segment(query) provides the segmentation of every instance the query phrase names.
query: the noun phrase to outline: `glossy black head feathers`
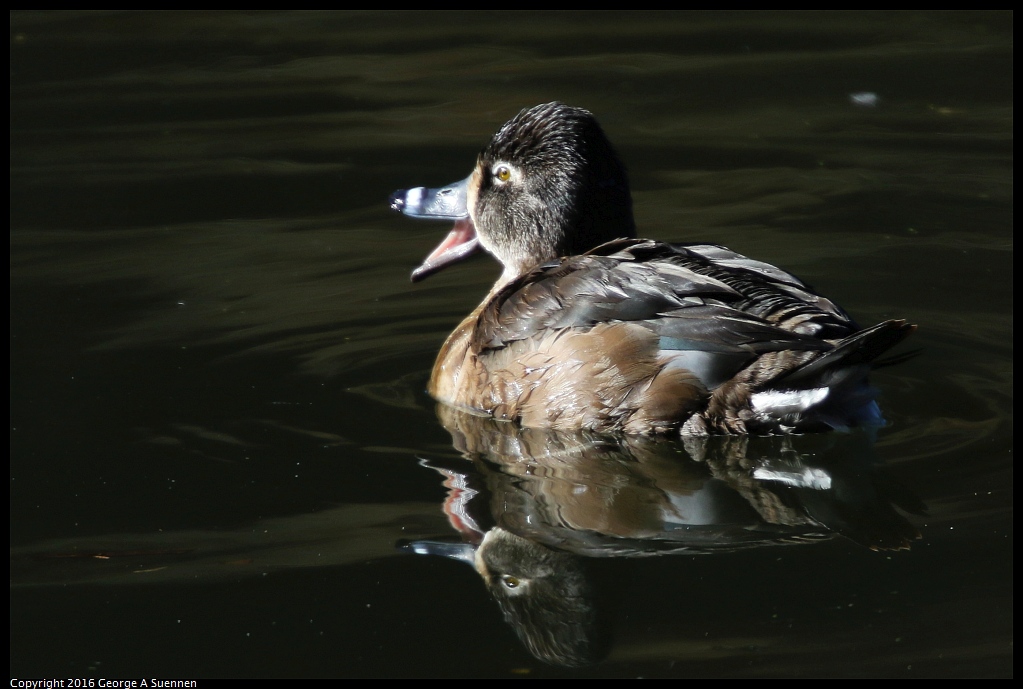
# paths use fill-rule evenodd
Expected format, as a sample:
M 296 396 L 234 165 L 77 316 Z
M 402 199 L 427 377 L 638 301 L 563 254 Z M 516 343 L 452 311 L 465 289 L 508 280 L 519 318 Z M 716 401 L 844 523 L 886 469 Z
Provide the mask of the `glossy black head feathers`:
M 541 262 L 562 256 L 580 253 L 611 239 L 636 236 L 627 171 L 596 119 L 589 111 L 554 102 L 523 110 L 500 129 L 480 154 L 477 165 L 479 175 L 475 219 L 482 240 L 499 258 L 528 251 L 531 261 L 517 254 L 512 260 L 520 264 Z

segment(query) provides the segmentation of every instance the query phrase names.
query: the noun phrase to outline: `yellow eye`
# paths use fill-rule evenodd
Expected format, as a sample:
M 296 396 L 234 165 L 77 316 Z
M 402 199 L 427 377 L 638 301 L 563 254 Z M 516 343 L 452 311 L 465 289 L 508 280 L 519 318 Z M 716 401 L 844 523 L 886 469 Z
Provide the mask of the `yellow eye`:
M 505 165 L 498 165 L 494 170 L 494 175 L 496 179 L 502 182 L 506 182 L 510 180 L 511 176 L 511 171 L 509 167 Z
M 520 583 L 519 579 L 513 576 L 509 575 L 505 575 L 502 577 L 502 581 L 505 586 L 510 589 L 514 589 L 518 587 Z

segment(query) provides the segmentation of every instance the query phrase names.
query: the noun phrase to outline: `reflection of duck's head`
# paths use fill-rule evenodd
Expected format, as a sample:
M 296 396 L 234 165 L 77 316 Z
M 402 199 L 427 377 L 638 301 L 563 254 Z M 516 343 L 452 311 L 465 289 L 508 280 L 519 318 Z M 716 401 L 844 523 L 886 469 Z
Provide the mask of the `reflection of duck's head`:
M 552 665 L 575 667 L 594 664 L 602 660 L 610 650 L 608 591 L 598 596 L 598 590 L 609 587 L 606 577 L 596 576 L 584 558 L 548 547 L 495 526 L 482 535 L 477 544 L 427 540 L 402 543 L 401 548 L 417 554 L 442 556 L 472 565 L 482 579 L 489 593 L 499 605 L 507 622 L 533 656 Z
M 483 247 L 505 265 L 505 282 L 544 262 L 581 253 L 612 239 L 635 236 L 630 190 L 625 169 L 593 114 L 555 102 L 524 110 L 500 128 L 480 154 L 472 174 L 461 182 L 439 190 L 414 189 L 392 197 L 392 205 L 410 216 L 456 219 L 456 228 L 412 276 L 419 280 Z
M 582 558 L 556 551 L 513 534 L 501 528 L 494 528 L 487 533 L 475 554 L 475 565 L 491 594 L 499 604 L 506 619 L 535 657 L 555 665 L 578 666 L 596 663 L 608 652 L 608 631 L 601 621 L 593 587 Z

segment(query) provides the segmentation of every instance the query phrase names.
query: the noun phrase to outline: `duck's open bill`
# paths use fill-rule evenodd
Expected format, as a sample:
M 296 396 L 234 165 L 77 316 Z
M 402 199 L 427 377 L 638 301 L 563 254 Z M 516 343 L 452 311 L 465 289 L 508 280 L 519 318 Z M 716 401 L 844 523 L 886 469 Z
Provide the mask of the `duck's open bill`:
M 426 219 L 455 220 L 454 226 L 446 237 L 411 274 L 411 282 L 417 282 L 450 265 L 478 252 L 480 247 L 473 222 L 469 217 L 466 203 L 469 178 L 436 190 L 420 187 L 393 192 L 390 199 L 391 208 L 409 217 Z

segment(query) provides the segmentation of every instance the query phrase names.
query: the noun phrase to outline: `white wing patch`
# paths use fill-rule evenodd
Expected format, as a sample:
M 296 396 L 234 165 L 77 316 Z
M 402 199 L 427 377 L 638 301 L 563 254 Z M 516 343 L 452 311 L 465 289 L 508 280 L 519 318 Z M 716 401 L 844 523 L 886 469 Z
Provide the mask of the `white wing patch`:
M 751 405 L 754 411 L 761 414 L 778 417 L 802 413 L 825 400 L 830 392 L 827 387 L 802 390 L 772 390 L 755 393 L 751 399 Z

